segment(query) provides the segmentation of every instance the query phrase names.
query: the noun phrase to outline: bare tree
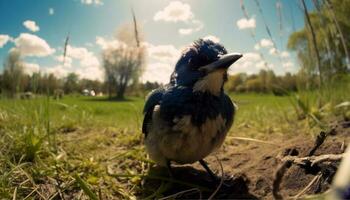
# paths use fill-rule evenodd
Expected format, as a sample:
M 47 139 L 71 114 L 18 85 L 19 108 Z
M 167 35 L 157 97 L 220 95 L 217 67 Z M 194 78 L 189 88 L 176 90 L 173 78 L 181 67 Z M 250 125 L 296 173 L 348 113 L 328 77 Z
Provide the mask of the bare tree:
M 118 40 L 118 44 L 116 46 L 112 46 L 104 50 L 102 56 L 106 79 L 108 89 L 110 98 L 114 87 L 117 99 L 123 99 L 126 90 L 129 85 L 137 83 L 141 74 L 145 59 L 145 49 L 140 43 L 139 38 L 135 41 L 134 32 L 131 25 L 124 25 L 119 30 L 116 39 Z
M 3 81 L 2 85 L 4 93 L 5 91 L 9 97 L 15 97 L 16 94 L 21 91 L 21 82 L 24 75 L 23 70 L 23 64 L 20 53 L 18 51 L 14 50 L 10 51 L 8 56 L 4 64 Z

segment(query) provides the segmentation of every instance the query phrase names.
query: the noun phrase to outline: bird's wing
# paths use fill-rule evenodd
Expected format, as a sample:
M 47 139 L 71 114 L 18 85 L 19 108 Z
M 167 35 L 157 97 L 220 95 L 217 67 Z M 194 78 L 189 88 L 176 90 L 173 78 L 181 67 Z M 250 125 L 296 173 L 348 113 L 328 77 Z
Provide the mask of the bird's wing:
M 236 107 L 232 101 L 231 100 L 229 96 L 225 94 L 223 94 L 223 104 L 221 113 L 223 113 L 223 116 L 226 120 L 226 125 L 227 127 L 231 127 L 232 123 L 233 123 Z
M 165 90 L 164 88 L 159 88 L 150 92 L 146 99 L 145 105 L 143 110 L 144 116 L 144 118 L 142 127 L 142 131 L 147 137 L 148 132 L 147 128 L 151 122 L 152 118 L 153 110 L 156 105 L 159 105 L 162 98 L 164 94 Z
M 193 111 L 194 108 L 192 98 L 193 94 L 191 88 L 183 87 L 170 87 L 164 95 L 162 99 L 162 101 L 160 105 L 161 108 L 160 113 L 161 118 L 166 121 L 172 124 L 175 117 L 180 117 L 184 115 L 192 114 L 194 110 Z

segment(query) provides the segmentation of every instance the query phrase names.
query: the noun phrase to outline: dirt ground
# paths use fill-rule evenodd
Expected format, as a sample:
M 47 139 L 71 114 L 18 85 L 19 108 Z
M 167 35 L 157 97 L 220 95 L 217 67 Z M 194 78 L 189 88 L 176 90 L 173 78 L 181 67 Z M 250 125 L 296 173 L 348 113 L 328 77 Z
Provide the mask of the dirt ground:
M 281 138 L 275 138 L 270 141 L 272 144 L 233 140 L 230 145 L 225 145 L 216 155 L 221 161 L 224 172 L 224 183 L 215 196 L 216 199 L 273 199 L 272 189 L 275 173 L 281 163 L 279 158 L 289 152 L 294 156 L 303 157 L 308 156 L 315 143 L 315 139 L 304 136 L 296 136 L 291 139 Z M 314 184 L 306 194 L 316 194 L 324 192 L 327 190 L 339 163 L 336 162 L 330 165 L 320 164 L 313 167 L 304 168 L 294 164 L 289 167 L 283 177 L 280 187 L 279 193 L 285 198 L 294 196 L 306 187 L 318 173 L 322 172 L 322 177 L 318 183 Z M 174 173 L 177 180 L 205 187 L 202 191 L 194 190 L 192 187 L 174 183 L 166 193 L 168 195 L 179 193 L 175 196 L 180 199 L 189 198 L 208 198 L 214 191 L 217 187 L 219 182 L 214 183 L 199 164 L 185 166 L 174 166 Z M 350 140 L 350 123 L 342 123 L 335 126 L 334 131 L 330 132 L 323 143 L 317 149 L 314 153 L 314 155 L 343 153 L 344 145 L 349 144 Z M 217 160 L 214 156 L 209 156 L 206 160 L 214 171 L 221 177 L 221 168 Z M 146 188 L 153 187 L 156 181 L 149 180 L 144 183 Z M 160 171 L 156 168 L 152 168 L 149 173 Z

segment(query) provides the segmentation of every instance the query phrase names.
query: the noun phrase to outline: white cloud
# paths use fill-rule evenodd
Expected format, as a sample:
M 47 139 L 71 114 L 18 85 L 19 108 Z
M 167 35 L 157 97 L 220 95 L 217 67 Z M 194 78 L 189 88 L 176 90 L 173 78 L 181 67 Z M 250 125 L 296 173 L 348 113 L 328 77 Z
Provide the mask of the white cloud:
M 59 55 L 61 56 L 57 56 L 56 55 L 55 60 L 61 63 L 63 63 L 64 60 L 64 66 L 67 67 L 71 67 L 72 65 L 72 58 L 68 56 L 67 55 L 64 59 L 63 55 Z
M 79 63 L 81 64 L 73 67 L 62 66 L 61 64 L 51 67 L 45 68 L 44 72 L 49 74 L 52 73 L 56 76 L 61 78 L 65 77 L 69 73 L 75 73 L 81 78 L 93 80 L 98 80 L 103 81 L 104 76 L 104 72 L 103 68 L 99 65 L 89 65 L 92 63 L 85 64 L 87 63 Z
M 201 21 L 197 20 L 192 20 L 192 22 L 190 23 L 192 23 L 194 27 L 190 28 L 182 28 L 178 30 L 179 34 L 184 35 L 188 35 L 193 33 L 196 32 L 200 31 L 204 26 L 204 25 Z
M 102 37 L 98 36 L 96 38 L 96 44 L 100 46 L 103 50 L 108 49 L 112 49 L 117 48 L 121 45 L 125 45 L 124 43 L 115 39 L 109 40 L 106 39 Z
M 156 21 L 176 22 L 181 21 L 186 22 L 194 18 L 194 15 L 191 10 L 191 6 L 189 4 L 183 3 L 179 1 L 173 1 L 168 4 L 163 10 L 159 11 L 154 15 L 153 20 Z
M 229 73 L 232 74 L 237 73 L 241 73 L 243 72 L 249 74 L 257 73 L 262 69 L 267 69 L 267 68 L 271 69 L 274 67 L 273 64 L 266 63 L 261 57 L 258 53 L 254 52 L 246 52 L 248 53 L 243 53 L 243 57 L 236 62 L 233 66 L 229 68 Z
M 174 69 L 174 65 L 172 65 L 165 63 L 149 63 L 147 66 L 145 71 L 142 77 L 143 82 L 147 81 L 163 83 L 168 83 L 170 79 L 170 75 L 173 71 Z
M 212 41 L 217 43 L 220 42 L 220 38 L 217 37 L 212 35 L 208 35 L 204 37 L 203 38 L 203 39 L 207 39 L 212 40 Z
M 264 48 L 269 48 L 273 46 L 273 42 L 271 40 L 263 38 L 263 39 L 260 40 L 260 46 Z
M 261 48 L 259 43 L 258 43 L 254 45 L 254 49 L 257 50 L 259 50 Z
M 266 66 L 266 62 L 265 61 L 261 61 L 255 64 L 255 66 L 259 69 L 264 69 Z
M 29 20 L 27 20 L 23 22 L 23 25 L 29 30 L 33 32 L 36 32 L 40 30 L 39 26 L 37 25 L 35 21 Z
M 258 53 L 252 52 L 246 52 L 248 53 L 244 53 L 242 58 L 237 61 L 242 61 L 240 60 L 244 61 L 246 60 L 249 61 L 254 61 L 252 62 L 260 61 L 261 59 L 260 55 Z
M 47 74 L 52 74 L 59 78 L 61 78 L 66 77 L 69 72 L 68 70 L 60 65 L 55 65 L 57 66 L 51 67 L 46 68 L 42 71 Z
M 8 35 L 1 35 L 0 33 L 0 48 L 1 48 L 6 45 L 7 42 L 11 40 L 11 37 Z
M 192 33 L 193 33 L 193 29 L 191 28 L 181 28 L 180 30 L 179 28 L 179 32 L 178 30 L 179 34 L 184 35 L 188 35 Z
M 236 23 L 237 27 L 241 30 L 246 29 L 254 29 L 256 26 L 256 21 L 254 17 L 253 17 L 249 19 L 245 18 L 243 18 L 239 19 Z
M 16 48 L 23 56 L 33 56 L 42 57 L 47 56 L 55 52 L 55 49 L 52 49 L 47 42 L 43 39 L 35 35 L 27 33 L 21 33 L 19 37 L 17 37 L 14 41 Z
M 248 53 L 243 53 L 243 57 L 241 58 L 230 68 L 228 69 L 234 68 L 238 68 L 245 69 L 254 67 L 256 63 L 260 62 L 261 60 L 261 58 L 259 54 L 254 52 L 246 52 Z
M 180 35 L 188 35 L 201 30 L 204 26 L 204 24 L 200 21 L 194 18 L 194 15 L 189 4 L 180 2 L 181 1 L 171 1 L 163 10 L 159 11 L 154 15 L 153 20 L 156 21 L 175 22 L 179 22 L 179 21 L 187 23 L 187 25 L 190 27 L 180 28 L 178 31 Z
M 102 0 L 81 0 L 82 5 L 83 4 L 90 5 L 103 5 L 103 4 Z
M 269 50 L 269 54 L 272 55 L 277 55 L 278 54 L 278 50 L 276 48 L 272 48 Z
M 79 67 L 76 67 L 68 71 L 78 74 L 80 78 L 83 78 L 95 80 L 103 80 L 104 71 L 103 70 L 99 60 L 98 59 L 95 55 L 94 53 L 83 47 L 76 47 L 69 45 L 67 47 L 67 54 L 66 61 L 71 63 L 70 59 L 79 61 Z
M 40 70 L 40 66 L 38 64 L 34 63 L 23 63 L 24 71 L 24 73 L 31 75 L 34 73 L 39 72 Z
M 284 58 L 289 58 L 290 56 L 289 52 L 285 51 L 284 50 L 281 54 L 281 57 Z
M 48 13 L 49 11 L 49 15 L 54 15 L 55 11 L 54 12 L 54 8 L 49 8 Z
M 76 70 L 74 72 L 79 75 L 80 78 L 88 79 L 93 80 L 98 80 L 102 81 L 104 76 L 104 70 L 99 66 L 90 66 L 92 67 L 80 68 L 79 68 Z
M 148 55 L 147 62 L 144 74 L 143 73 L 142 80 L 143 82 L 147 81 L 163 83 L 168 83 L 170 79 L 170 76 L 174 69 L 175 65 L 181 54 L 181 52 L 179 49 L 172 45 L 156 45 L 149 43 L 145 42 L 144 44 L 147 50 Z
M 293 63 L 289 61 L 288 62 L 284 62 L 282 65 L 284 68 L 289 69 L 294 67 L 294 63 Z
M 76 59 L 80 61 L 80 65 L 84 67 L 93 67 L 101 65 L 98 59 L 94 54 L 94 53 L 90 51 L 83 47 L 74 47 L 70 45 L 68 45 L 67 48 L 66 56 L 71 58 Z
M 83 58 L 88 56 L 89 52 L 86 48 L 82 47 L 74 47 L 70 45 L 67 45 L 67 48 L 66 53 L 68 57 L 71 57 L 75 59 L 83 59 Z
M 170 64 L 175 64 L 176 61 L 179 57 L 181 52 L 176 48 L 172 45 L 154 45 L 147 43 L 146 45 L 149 58 L 150 59 L 153 61 L 154 60 L 160 62 L 164 62 Z

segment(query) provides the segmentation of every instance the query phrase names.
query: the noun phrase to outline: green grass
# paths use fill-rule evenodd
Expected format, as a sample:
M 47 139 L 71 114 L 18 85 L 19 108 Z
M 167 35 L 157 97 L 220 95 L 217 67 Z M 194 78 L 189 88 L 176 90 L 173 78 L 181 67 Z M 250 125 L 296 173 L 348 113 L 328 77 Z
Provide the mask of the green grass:
M 88 128 L 89 126 L 98 127 L 107 127 L 112 126 L 114 127 L 135 129 L 135 127 L 139 127 L 141 122 L 143 104 L 144 100 L 140 98 L 131 98 L 125 101 L 109 101 L 105 100 L 105 97 L 99 97 L 67 96 L 60 100 L 50 100 L 50 117 L 51 121 L 56 127 L 59 126 L 74 124 Z M 46 98 L 43 97 L 31 100 L 14 100 L 10 99 L 4 100 L 0 100 L 0 111 L 16 117 L 20 123 L 24 123 L 32 121 L 32 117 L 41 114 L 36 112 L 43 112 L 46 106 Z
M 22 198 L 59 198 L 63 194 L 67 200 L 81 196 L 107 199 L 116 198 L 128 199 L 137 196 L 160 197 L 164 188 L 157 188 L 153 191 L 145 191 L 141 183 L 153 162 L 147 159 L 142 140 L 141 128 L 144 99 L 135 97 L 130 98 L 126 101 L 108 101 L 103 97 L 66 96 L 60 100 L 48 99 L 44 97 L 28 100 L 0 99 L 0 199 Z M 291 96 L 278 97 L 266 94 L 232 94 L 231 98 L 235 101 L 238 107 L 234 125 L 228 135 L 267 139 L 278 135 L 291 137 L 296 134 L 314 135 L 318 133 L 320 127 L 311 125 L 306 119 L 300 120 L 293 104 Z M 310 113 L 315 104 L 316 94 L 311 93 L 303 96 L 310 101 Z M 322 116 L 323 121 L 329 120 L 332 115 L 330 112 L 328 116 Z M 122 173 L 127 176 L 117 176 Z M 226 142 L 230 144 L 230 138 Z
M 90 126 L 97 127 L 114 127 L 122 129 L 126 129 L 139 130 L 142 122 L 142 111 L 144 102 L 143 98 L 132 97 L 125 101 L 108 101 L 103 97 L 76 97 L 68 96 L 60 100 L 50 100 L 50 117 L 51 121 L 55 127 L 74 125 L 78 125 L 88 129 Z M 287 97 L 278 97 L 271 95 L 261 94 L 239 94 L 230 96 L 235 101 L 239 108 L 236 117 L 236 121 L 238 124 L 253 120 L 255 121 L 265 117 L 271 113 L 280 112 L 282 108 L 286 111 L 292 108 Z M 32 122 L 32 116 L 41 115 L 34 112 L 44 112 L 46 101 L 45 97 L 31 100 L 0 100 L 0 111 L 16 117 L 17 114 L 18 123 Z

